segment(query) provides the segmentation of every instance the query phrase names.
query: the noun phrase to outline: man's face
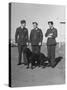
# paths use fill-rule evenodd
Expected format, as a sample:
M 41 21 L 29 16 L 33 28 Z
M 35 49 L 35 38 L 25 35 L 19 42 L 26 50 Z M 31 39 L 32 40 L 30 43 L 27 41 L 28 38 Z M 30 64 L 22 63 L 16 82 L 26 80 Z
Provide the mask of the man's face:
M 21 26 L 22 28 L 26 27 L 26 23 L 22 23 Z
M 48 24 L 50 29 L 51 28 L 54 26 L 50 23 Z
M 38 27 L 37 26 L 34 22 L 33 27 L 34 29 Z

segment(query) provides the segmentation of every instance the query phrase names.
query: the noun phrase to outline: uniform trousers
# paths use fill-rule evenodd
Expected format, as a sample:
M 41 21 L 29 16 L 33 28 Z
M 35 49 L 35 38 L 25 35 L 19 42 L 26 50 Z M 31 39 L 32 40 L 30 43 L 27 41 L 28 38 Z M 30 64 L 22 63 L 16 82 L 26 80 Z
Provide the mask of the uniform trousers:
M 26 58 L 24 53 L 24 49 L 27 48 L 27 45 L 22 45 L 18 44 L 18 55 L 19 53 L 18 60 L 18 64 L 21 64 L 22 62 L 22 53 L 23 55 L 23 63 L 26 63 Z
M 37 45 L 32 45 L 32 52 L 37 54 L 40 53 L 41 49 L 41 46 Z
M 50 66 L 54 66 L 55 62 L 55 53 L 56 45 L 48 45 L 47 48 L 48 53 L 49 63 L 52 65 Z

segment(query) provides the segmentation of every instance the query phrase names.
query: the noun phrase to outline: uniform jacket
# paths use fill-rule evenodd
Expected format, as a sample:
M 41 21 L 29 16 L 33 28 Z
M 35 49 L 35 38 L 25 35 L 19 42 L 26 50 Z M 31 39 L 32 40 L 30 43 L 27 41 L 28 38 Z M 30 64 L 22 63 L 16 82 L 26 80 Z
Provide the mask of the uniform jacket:
M 37 30 L 33 29 L 31 30 L 30 37 L 30 41 L 32 45 L 38 45 L 40 41 L 42 43 L 43 38 L 43 34 L 41 29 L 37 28 Z
M 57 29 L 55 28 L 51 29 L 49 28 L 46 33 L 45 36 L 46 38 L 51 32 L 53 34 L 52 37 L 48 38 L 47 41 L 47 45 L 56 45 L 56 39 L 55 39 L 57 36 Z
M 28 41 L 28 29 L 27 28 L 23 28 L 23 29 L 20 27 L 19 26 L 16 30 L 15 37 L 15 42 L 21 45 L 25 45 Z

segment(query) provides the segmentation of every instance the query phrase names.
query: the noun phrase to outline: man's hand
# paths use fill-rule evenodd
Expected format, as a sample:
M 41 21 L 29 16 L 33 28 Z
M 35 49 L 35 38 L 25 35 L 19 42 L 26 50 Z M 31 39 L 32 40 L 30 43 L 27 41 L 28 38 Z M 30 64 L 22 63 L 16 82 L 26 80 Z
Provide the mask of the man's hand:
M 48 36 L 48 38 L 51 38 L 53 34 L 54 33 L 50 33 Z
M 48 34 L 51 36 L 54 34 L 52 33 Z
M 28 45 L 28 41 L 26 44 Z
M 17 46 L 18 45 L 15 41 L 15 45 Z
M 43 43 L 39 42 L 39 46 Z

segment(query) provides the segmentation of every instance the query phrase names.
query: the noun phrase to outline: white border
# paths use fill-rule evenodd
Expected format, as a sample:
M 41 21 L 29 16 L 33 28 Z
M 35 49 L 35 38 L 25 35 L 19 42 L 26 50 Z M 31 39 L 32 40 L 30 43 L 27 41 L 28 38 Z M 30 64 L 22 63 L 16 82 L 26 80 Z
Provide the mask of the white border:
M 11 2 L 20 2 L 24 3 L 22 2 L 27 3 L 34 3 L 47 4 L 62 5 L 63 5 L 67 6 L 67 0 L 1 0 L 0 3 L 0 90 L 3 90 L 1 89 L 5 90 L 6 89 L 8 90 L 11 89 L 7 86 L 8 82 L 8 3 Z M 55 90 L 53 89 L 58 90 L 66 90 L 67 88 L 67 84 L 63 85 L 58 85 L 44 86 L 29 87 L 24 87 L 26 88 L 23 87 L 21 88 L 20 89 L 29 90 L 27 89 L 31 90 L 38 89 L 39 90 L 43 89 L 48 90 L 50 89 Z M 67 8 L 66 10 L 66 17 L 67 15 Z M 67 68 L 67 61 L 66 63 L 66 68 Z M 15 89 L 19 89 L 19 88 L 13 88 Z M 66 30 L 66 35 L 67 35 L 67 31 Z M 67 40 L 67 36 L 66 37 L 66 42 Z M 66 69 L 66 73 L 67 73 L 67 69 Z M 67 47 L 66 50 L 67 52 Z M 66 18 L 67 20 L 67 17 Z M 66 58 L 67 60 L 67 57 Z M 67 82 L 67 79 L 66 80 Z

